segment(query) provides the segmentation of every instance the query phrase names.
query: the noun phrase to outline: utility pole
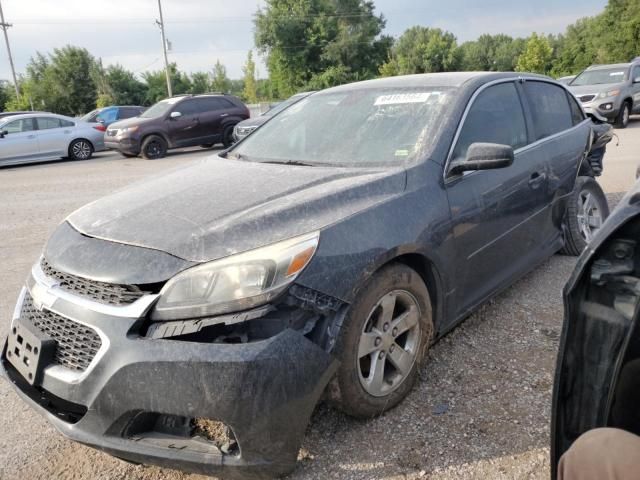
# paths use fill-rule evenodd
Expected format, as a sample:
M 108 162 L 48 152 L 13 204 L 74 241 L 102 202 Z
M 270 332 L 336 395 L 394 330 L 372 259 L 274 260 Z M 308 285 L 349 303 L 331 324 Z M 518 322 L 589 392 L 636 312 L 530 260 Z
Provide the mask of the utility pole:
M 168 95 L 170 98 L 172 95 L 172 89 L 170 73 L 167 52 L 167 44 L 165 34 L 161 0 L 158 0 L 158 4 L 160 19 L 158 22 L 156 19 L 156 24 L 160 27 L 163 50 L 165 66 L 166 79 Z M 6 36 L 6 30 L 5 33 Z
M 5 41 L 13 78 L 16 95 L 16 99 L 20 99 L 20 93 L 16 74 L 9 42 L 7 31 L 8 28 L 13 25 L 5 22 L 5 21 L 1 3 L 1 0 L 0 1 L 0 27 L 3 29 Z

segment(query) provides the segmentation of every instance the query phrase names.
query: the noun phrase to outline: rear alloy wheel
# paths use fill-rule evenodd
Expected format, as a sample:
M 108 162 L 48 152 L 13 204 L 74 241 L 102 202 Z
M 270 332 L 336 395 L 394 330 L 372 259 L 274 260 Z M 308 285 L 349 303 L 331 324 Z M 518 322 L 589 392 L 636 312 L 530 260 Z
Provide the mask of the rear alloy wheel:
M 72 142 L 69 147 L 69 157 L 74 160 L 86 160 L 90 159 L 93 153 L 93 147 L 89 141 L 84 139 L 77 139 Z
M 141 148 L 141 153 L 144 158 L 150 160 L 162 158 L 166 155 L 167 149 L 167 145 L 164 139 L 157 135 L 151 135 L 143 141 Z
M 424 358 L 432 337 L 433 327 L 429 294 L 420 276 L 413 270 L 403 264 L 393 264 L 378 272 L 363 289 L 351 306 L 344 323 L 336 347 L 336 354 L 341 364 L 328 389 L 330 401 L 343 411 L 354 416 L 366 418 L 378 415 L 395 406 L 408 395 L 416 380 L 420 364 Z
M 609 215 L 609 208 L 605 194 L 595 180 L 590 177 L 578 177 L 574 191 L 569 201 L 565 215 L 565 245 L 561 253 L 577 256 L 586 248 Z
M 622 106 L 617 118 L 616 117 L 615 126 L 618 128 L 623 129 L 627 127 L 629 123 L 631 107 L 628 101 L 625 101 Z

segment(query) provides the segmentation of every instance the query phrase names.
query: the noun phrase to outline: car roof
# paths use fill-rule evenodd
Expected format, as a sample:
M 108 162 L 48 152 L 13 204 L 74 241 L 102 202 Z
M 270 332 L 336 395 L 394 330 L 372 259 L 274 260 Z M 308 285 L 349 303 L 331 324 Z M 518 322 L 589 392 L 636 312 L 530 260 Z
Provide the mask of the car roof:
M 46 112 L 34 112 L 26 114 L 21 114 L 13 115 L 2 118 L 3 122 L 4 121 L 9 119 L 14 120 L 26 118 L 43 117 L 43 116 L 47 117 L 51 117 L 58 118 L 74 122 L 79 121 L 75 119 L 67 116 Z
M 533 77 L 556 82 L 552 78 L 543 75 L 521 72 L 444 72 L 440 73 L 431 73 L 389 77 L 353 83 L 325 90 L 335 92 L 353 90 L 363 88 L 399 88 L 422 87 L 460 87 L 468 83 L 484 83 L 496 80 L 503 79 L 527 77 L 528 78 Z
M 616 64 L 601 64 L 593 65 L 589 66 L 586 70 L 596 70 L 609 69 L 622 68 L 626 68 L 630 67 L 633 63 L 618 63 Z

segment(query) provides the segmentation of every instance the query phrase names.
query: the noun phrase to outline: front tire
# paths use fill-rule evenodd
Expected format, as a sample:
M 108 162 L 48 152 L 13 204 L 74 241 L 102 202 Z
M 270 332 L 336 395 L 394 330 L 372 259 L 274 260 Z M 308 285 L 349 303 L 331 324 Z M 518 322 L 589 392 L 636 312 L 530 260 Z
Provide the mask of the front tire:
M 622 106 L 620 111 L 615 121 L 615 128 L 623 129 L 627 127 L 629 123 L 629 119 L 631 110 L 631 107 L 628 101 L 625 101 Z
M 156 135 L 150 135 L 144 139 L 141 148 L 141 153 L 142 157 L 148 160 L 152 160 L 162 158 L 166 156 L 167 148 L 167 144 L 165 140 L 160 136 Z
M 70 145 L 68 151 L 69 158 L 73 160 L 87 160 L 91 158 L 94 151 L 93 146 L 88 140 L 82 139 L 75 139 Z
M 577 178 L 574 190 L 568 202 L 564 220 L 565 238 L 565 245 L 560 253 L 575 256 L 580 255 L 609 215 L 609 207 L 605 194 L 597 183 L 592 177 L 582 176 Z
M 329 386 L 329 401 L 348 415 L 364 418 L 376 416 L 395 406 L 405 398 L 411 390 L 417 378 L 419 368 L 429 347 L 434 331 L 430 298 L 425 284 L 415 271 L 402 264 L 390 264 L 372 277 L 351 306 L 344 323 L 336 345 L 336 355 L 340 362 L 339 370 Z

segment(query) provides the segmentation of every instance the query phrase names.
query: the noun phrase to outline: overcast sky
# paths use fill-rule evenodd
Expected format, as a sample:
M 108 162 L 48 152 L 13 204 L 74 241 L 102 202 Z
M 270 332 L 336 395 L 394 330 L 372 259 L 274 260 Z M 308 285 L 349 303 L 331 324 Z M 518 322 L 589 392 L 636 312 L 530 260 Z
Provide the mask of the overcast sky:
M 67 44 L 85 47 L 106 64 L 117 63 L 137 72 L 162 68 L 161 44 L 158 27 L 153 23 L 158 14 L 156 0 L 1 0 L 6 21 L 15 25 L 8 30 L 17 70 L 22 73 L 30 58 L 36 51 L 47 52 Z M 433 26 L 450 30 L 462 41 L 471 40 L 483 33 L 506 33 L 513 36 L 526 36 L 532 32 L 559 33 L 578 18 L 599 13 L 606 6 L 607 0 L 375 0 L 377 10 L 387 17 L 387 33 L 398 37 L 406 28 L 414 25 Z M 217 58 L 223 62 L 232 78 L 241 77 L 241 67 L 253 45 L 253 30 L 252 17 L 264 0 L 163 0 L 167 36 L 174 47 L 169 59 L 188 72 L 210 70 Z M 10 79 L 10 68 L 4 45 L 0 40 L 0 79 Z M 266 76 L 264 64 L 259 66 L 260 77 Z

